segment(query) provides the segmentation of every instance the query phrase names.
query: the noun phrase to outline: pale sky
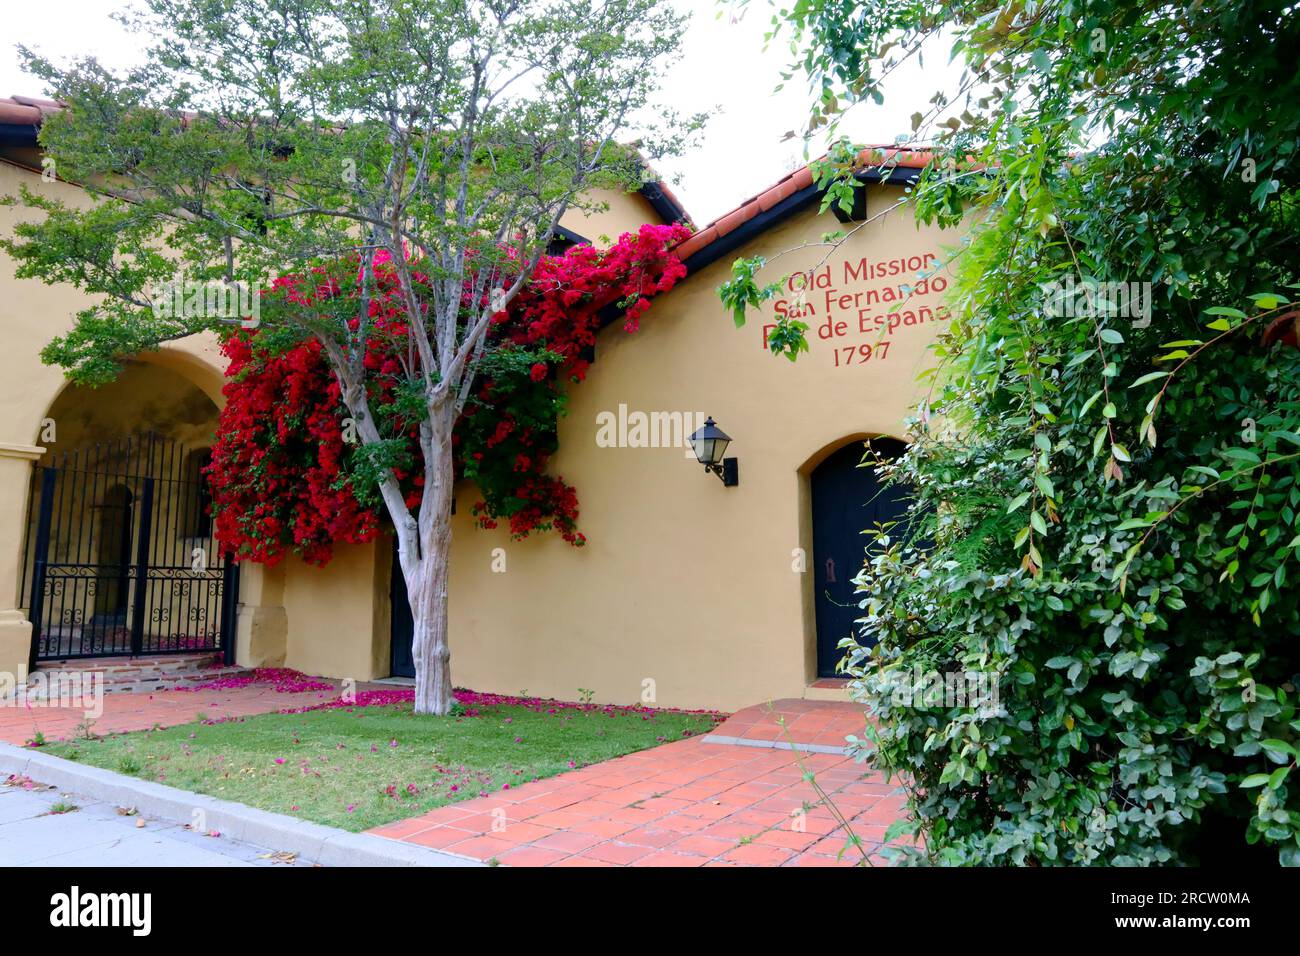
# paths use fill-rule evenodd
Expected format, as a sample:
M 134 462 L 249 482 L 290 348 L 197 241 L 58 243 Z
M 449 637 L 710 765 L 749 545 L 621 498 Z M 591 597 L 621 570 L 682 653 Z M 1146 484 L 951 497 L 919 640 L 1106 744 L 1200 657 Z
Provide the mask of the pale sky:
M 713 0 L 672 0 L 692 16 L 682 60 L 673 70 L 664 91 L 664 99 L 683 113 L 708 112 L 712 117 L 695 150 L 659 166 L 697 223 L 701 225 L 725 213 L 805 162 L 801 140 L 781 141 L 787 130 L 800 129 L 811 99 L 806 84 L 798 77 L 779 93 L 773 93 L 789 55 L 788 45 L 764 52 L 762 38 L 770 16 L 762 0 L 756 0 L 738 24 Z M 0 54 L 0 95 L 43 95 L 42 83 L 21 69 L 13 45 L 23 44 L 57 60 L 91 54 L 110 67 L 128 65 L 140 56 L 139 43 L 109 18 L 112 12 L 130 6 L 128 0 L 42 0 L 36 3 L 14 3 L 5 12 L 4 52 Z M 911 63 L 891 76 L 884 106 L 858 105 L 842 128 L 855 142 L 890 143 L 910 130 L 909 116 L 916 111 L 926 112 L 928 100 L 939 87 L 953 88 L 956 74 L 941 55 L 922 67 Z

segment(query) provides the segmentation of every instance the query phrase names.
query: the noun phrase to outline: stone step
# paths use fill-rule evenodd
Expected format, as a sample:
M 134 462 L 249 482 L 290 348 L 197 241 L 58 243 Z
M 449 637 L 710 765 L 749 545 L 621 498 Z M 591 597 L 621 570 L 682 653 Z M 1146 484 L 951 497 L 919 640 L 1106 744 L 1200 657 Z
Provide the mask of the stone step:
M 132 658 L 106 658 L 43 662 L 28 681 L 19 691 L 31 700 L 44 700 L 59 693 L 54 679 L 58 675 L 74 676 L 96 673 L 104 693 L 151 693 L 200 684 L 243 673 L 247 669 L 222 664 L 218 655 L 199 655 Z
M 89 670 L 105 673 L 119 673 L 128 671 L 151 672 L 189 672 L 222 666 L 220 653 L 204 653 L 187 655 L 152 655 L 136 657 L 120 656 L 42 661 L 37 670 L 66 672 L 70 671 Z

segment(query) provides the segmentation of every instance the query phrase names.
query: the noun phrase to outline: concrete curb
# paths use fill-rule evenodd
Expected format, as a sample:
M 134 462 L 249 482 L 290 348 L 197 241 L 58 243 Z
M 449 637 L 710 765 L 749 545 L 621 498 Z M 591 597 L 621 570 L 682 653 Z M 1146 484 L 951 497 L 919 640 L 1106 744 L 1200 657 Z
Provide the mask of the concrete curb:
M 142 815 L 184 824 L 192 822 L 197 811 L 202 813 L 205 827 L 228 837 L 272 850 L 297 853 L 301 858 L 327 866 L 343 867 L 402 866 L 469 867 L 486 865 L 477 860 L 364 833 L 354 833 L 135 778 L 0 742 L 0 776 L 25 775 L 36 781 L 120 806 L 135 806 Z
M 829 745 L 809 744 L 743 738 L 732 736 L 711 734 L 702 738 L 703 742 L 707 743 L 793 751 L 847 756 L 849 752 L 848 747 L 838 747 Z

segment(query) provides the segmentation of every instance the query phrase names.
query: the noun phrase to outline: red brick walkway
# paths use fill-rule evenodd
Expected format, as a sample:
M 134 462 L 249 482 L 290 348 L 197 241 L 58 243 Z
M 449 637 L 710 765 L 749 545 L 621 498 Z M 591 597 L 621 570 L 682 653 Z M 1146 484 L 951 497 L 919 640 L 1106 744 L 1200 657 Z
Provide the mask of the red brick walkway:
M 243 687 L 192 691 L 167 691 L 152 693 L 118 692 L 104 695 L 104 714 L 93 723 L 93 731 L 98 734 L 147 729 L 156 725 L 169 726 L 191 722 L 201 714 L 212 719 L 245 716 L 310 705 L 337 697 L 339 690 L 296 693 L 277 692 L 270 683 L 258 683 Z M 21 745 L 32 739 L 37 730 L 49 741 L 71 737 L 86 715 L 82 709 L 51 707 L 35 702 L 28 706 L 6 702 L 0 709 L 0 740 Z
M 847 703 L 786 700 L 746 709 L 732 716 L 711 735 L 660 746 L 490 796 L 461 802 L 369 831 L 377 834 L 483 860 L 523 866 L 657 866 L 774 865 L 825 866 L 862 864 L 862 853 L 852 848 L 839 857 L 847 839 L 841 821 L 803 776 L 809 770 L 869 853 L 879 848 L 887 827 L 900 815 L 903 798 L 877 774 L 866 774 L 844 754 L 773 749 L 771 741 L 789 741 L 826 749 L 843 746 L 845 736 L 863 731 L 862 709 Z M 788 735 L 781 730 L 777 717 L 785 717 Z
M 641 866 L 760 865 L 828 866 L 862 864 L 862 853 L 848 848 L 840 814 L 869 853 L 878 850 L 887 827 L 900 815 L 903 799 L 896 789 L 839 752 L 845 737 L 863 731 L 862 709 L 846 703 L 785 700 L 741 710 L 709 735 L 660 746 L 486 797 L 461 802 L 370 831 L 384 836 L 510 865 Z M 93 724 L 97 734 L 180 724 L 197 719 L 248 716 L 332 699 L 339 692 L 278 693 L 270 683 L 235 688 L 105 695 L 103 715 Z M 0 740 L 22 745 L 38 731 L 51 741 L 72 736 L 85 715 L 79 708 L 0 706 Z M 834 813 L 803 775 L 812 770 L 817 784 L 829 794 Z

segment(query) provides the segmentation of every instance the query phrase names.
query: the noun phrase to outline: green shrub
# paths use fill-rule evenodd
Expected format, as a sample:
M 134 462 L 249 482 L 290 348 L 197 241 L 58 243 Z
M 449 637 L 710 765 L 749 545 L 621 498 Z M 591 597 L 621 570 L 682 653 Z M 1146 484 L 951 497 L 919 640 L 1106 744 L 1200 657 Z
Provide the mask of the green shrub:
M 1300 786 L 1296 777 L 1300 524 L 1300 370 L 1295 300 L 1300 276 L 1300 83 L 1290 51 L 1300 47 L 1300 16 L 1276 0 L 1197 4 L 1128 0 L 997 5 L 937 0 L 861 5 L 860 17 L 835 0 L 809 0 L 776 12 L 820 96 L 808 128 L 834 123 L 845 104 L 882 97 L 880 79 L 942 29 L 965 68 L 965 92 L 943 90 L 912 120 L 916 136 L 935 141 L 935 158 L 907 196 L 921 221 L 963 226 L 965 237 L 949 251 L 953 320 L 938 342 L 931 392 L 911 427 L 917 441 L 887 473 L 916 492 L 910 524 L 884 536 L 859 581 L 863 596 L 862 645 L 847 641 L 857 694 L 878 717 L 858 756 L 904 777 L 910 789 L 908 828 L 921 840 L 903 859 L 953 864 L 1159 864 L 1262 857 L 1300 864 Z M 739 260 L 720 296 L 738 320 L 781 287 L 762 259 Z M 995 707 L 906 694 L 920 675 L 983 674 L 998 690 Z M 1149 290 L 1141 310 L 1102 296 L 1081 314 L 1060 309 L 1052 291 L 1067 283 Z M 829 201 L 851 207 L 857 148 L 842 142 L 815 171 Z M 806 330 L 778 320 L 774 351 L 797 358 Z
M 916 489 L 918 517 L 910 539 L 884 542 L 861 580 L 864 592 L 863 634 L 879 645 L 853 649 L 850 669 L 879 720 L 866 758 L 911 780 L 911 826 L 923 835 L 929 852 L 911 852 L 912 859 L 945 863 L 1132 864 L 1207 861 L 1261 840 L 1294 863 L 1299 803 L 1288 775 L 1295 762 L 1297 597 L 1286 576 L 1294 560 L 1295 514 L 1300 502 L 1293 461 L 1280 466 L 1258 495 L 1248 476 L 1210 488 L 1215 478 L 1189 470 L 1221 458 L 1242 416 L 1236 396 L 1247 394 L 1274 411 L 1259 422 L 1300 415 L 1300 364 L 1287 354 L 1258 352 L 1203 366 L 1180 389 L 1216 399 L 1170 415 L 1169 443 L 1134 456 L 1125 486 L 1105 479 L 1079 424 L 1054 428 L 1051 476 L 1061 504 L 1040 548 L 1054 556 L 1036 576 L 1024 568 L 1015 540 L 1024 517 L 1008 510 L 1033 479 L 1010 452 L 1025 439 L 1013 423 L 1016 403 L 996 398 L 959 443 L 924 437 L 891 471 Z M 968 672 L 996 675 L 997 708 L 930 705 L 907 692 L 919 672 Z M 1190 484 L 1208 489 L 1188 498 L 1174 515 L 1160 522 L 1116 578 L 1128 552 L 1152 530 L 1144 515 L 1171 509 L 1167 476 L 1190 472 Z M 1064 376 L 1062 402 L 1085 400 L 1083 383 Z M 1259 626 L 1252 619 L 1265 586 L 1272 595 Z M 1245 534 L 1245 552 L 1223 552 Z M 1241 563 L 1234 575 L 1223 577 L 1231 560 Z

